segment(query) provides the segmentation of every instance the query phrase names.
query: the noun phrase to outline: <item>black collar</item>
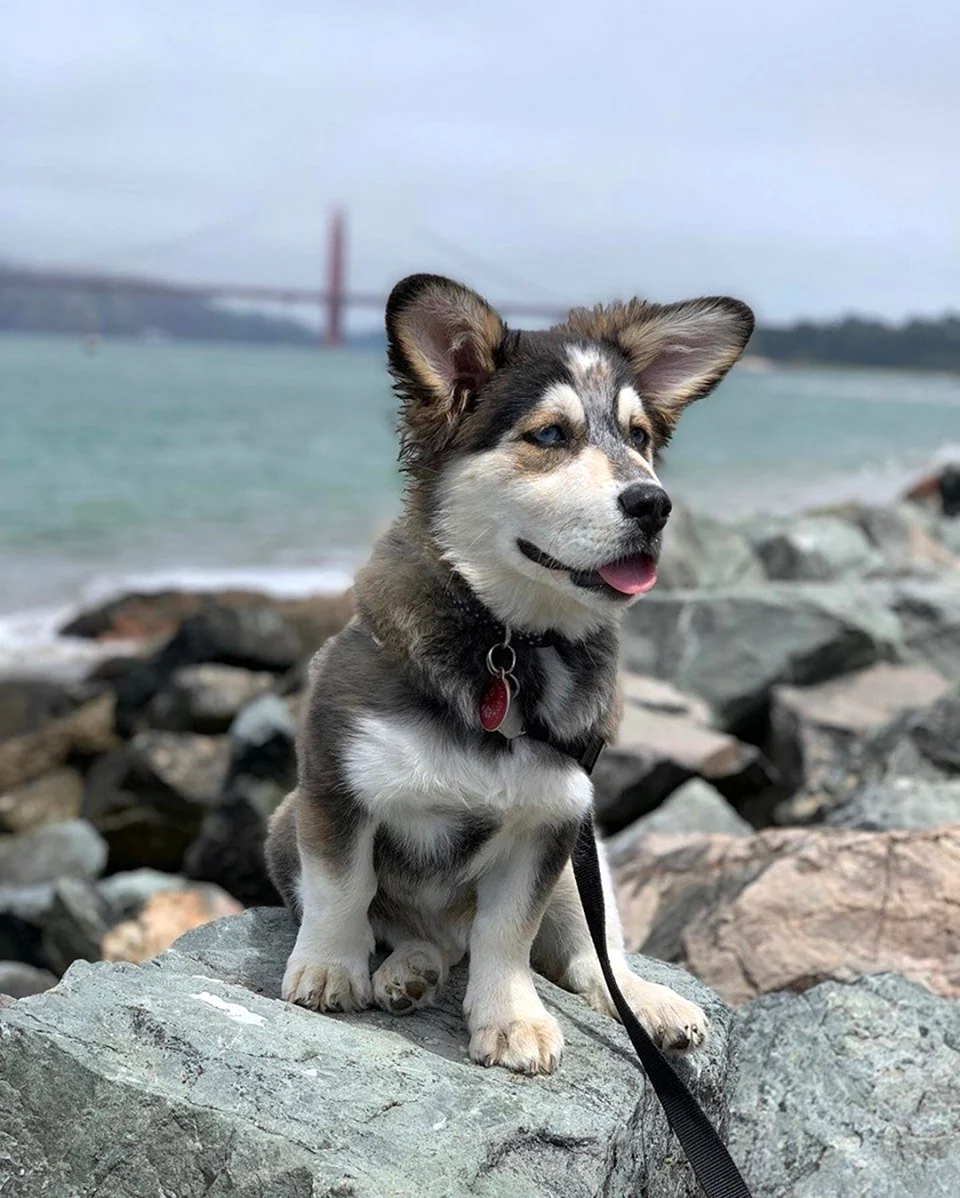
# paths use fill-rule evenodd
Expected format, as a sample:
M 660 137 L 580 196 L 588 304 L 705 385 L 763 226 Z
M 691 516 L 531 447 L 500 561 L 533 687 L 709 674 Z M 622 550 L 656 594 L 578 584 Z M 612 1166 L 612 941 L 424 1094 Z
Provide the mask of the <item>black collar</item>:
M 460 575 L 453 573 L 454 591 L 449 597 L 455 606 L 468 615 L 472 622 L 481 627 L 489 635 L 491 644 L 504 644 L 507 638 L 507 627 L 486 607 Z M 556 646 L 563 638 L 557 633 L 549 630 L 541 633 L 530 632 L 511 627 L 509 631 L 511 644 L 532 648 L 547 648 Z

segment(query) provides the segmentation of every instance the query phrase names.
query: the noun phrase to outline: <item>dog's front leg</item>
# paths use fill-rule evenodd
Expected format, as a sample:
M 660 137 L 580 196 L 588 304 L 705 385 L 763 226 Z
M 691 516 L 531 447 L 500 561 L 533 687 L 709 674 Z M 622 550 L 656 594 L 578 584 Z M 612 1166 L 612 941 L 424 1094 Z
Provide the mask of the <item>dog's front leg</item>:
M 369 958 L 375 946 L 368 911 L 377 888 L 373 859 L 374 824 L 366 820 L 339 843 L 335 853 L 328 842 L 312 834 L 315 821 L 302 818 L 298 820 L 298 844 L 301 869 L 299 889 L 303 914 L 298 936 L 286 968 L 282 988 L 283 999 L 320 1011 L 352 1011 L 372 1005 Z
M 498 1065 L 526 1074 L 553 1073 L 562 1055 L 563 1037 L 557 1020 L 547 1012 L 535 989 L 530 966 L 530 952 L 549 895 L 572 849 L 577 829 L 573 824 L 519 838 L 480 876 L 477 886 L 477 910 L 471 932 L 469 978 L 464 1007 L 470 1033 L 470 1058 L 485 1066 Z

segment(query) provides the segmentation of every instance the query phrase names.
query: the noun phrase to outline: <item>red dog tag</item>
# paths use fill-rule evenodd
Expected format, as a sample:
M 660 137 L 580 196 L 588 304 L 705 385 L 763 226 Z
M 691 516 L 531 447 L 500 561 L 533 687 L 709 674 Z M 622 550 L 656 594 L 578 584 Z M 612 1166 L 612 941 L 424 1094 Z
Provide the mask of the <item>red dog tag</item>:
M 479 707 L 479 716 L 481 725 L 487 732 L 494 732 L 498 730 L 506 718 L 510 705 L 510 689 L 505 679 L 498 677 L 492 677 L 482 697 Z

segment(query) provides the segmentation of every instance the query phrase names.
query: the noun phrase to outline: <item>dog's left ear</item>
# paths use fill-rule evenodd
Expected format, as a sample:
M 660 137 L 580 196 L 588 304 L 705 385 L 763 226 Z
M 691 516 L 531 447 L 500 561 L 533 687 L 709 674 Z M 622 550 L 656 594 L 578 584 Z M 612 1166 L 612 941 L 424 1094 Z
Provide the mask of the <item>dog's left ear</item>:
M 754 317 L 749 307 L 737 300 L 726 297 L 710 297 L 670 305 L 644 304 L 629 305 L 625 313 L 633 312 L 637 319 L 625 321 L 615 332 L 615 338 L 631 364 L 641 397 L 651 403 L 671 432 L 686 405 L 710 392 L 740 357 L 753 331 Z
M 389 366 L 402 400 L 403 455 L 410 461 L 440 450 L 449 440 L 460 417 L 469 410 L 478 390 L 494 373 L 496 353 L 505 336 L 506 326 L 492 307 L 473 290 L 441 276 L 423 274 L 406 277 L 391 291 L 386 310 Z

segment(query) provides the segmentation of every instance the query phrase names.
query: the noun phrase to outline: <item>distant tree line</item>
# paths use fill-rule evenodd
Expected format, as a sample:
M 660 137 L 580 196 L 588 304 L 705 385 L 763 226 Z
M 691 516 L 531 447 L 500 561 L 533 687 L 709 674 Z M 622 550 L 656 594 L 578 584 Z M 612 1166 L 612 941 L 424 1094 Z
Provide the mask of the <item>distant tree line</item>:
M 25 287 L 6 277 L 0 265 L 0 331 L 10 331 L 139 337 L 158 335 L 176 339 L 305 344 L 317 342 L 317 334 L 298 321 L 259 313 L 232 310 L 200 299 L 179 296 L 90 293 L 59 287 Z M 947 315 L 938 319 L 914 319 L 899 325 L 853 317 L 831 322 L 802 322 L 786 327 L 760 327 L 748 347 L 752 355 L 786 363 L 864 366 L 960 371 L 960 315 Z M 382 334 L 376 333 L 354 338 L 356 344 L 375 348 L 383 344 Z

